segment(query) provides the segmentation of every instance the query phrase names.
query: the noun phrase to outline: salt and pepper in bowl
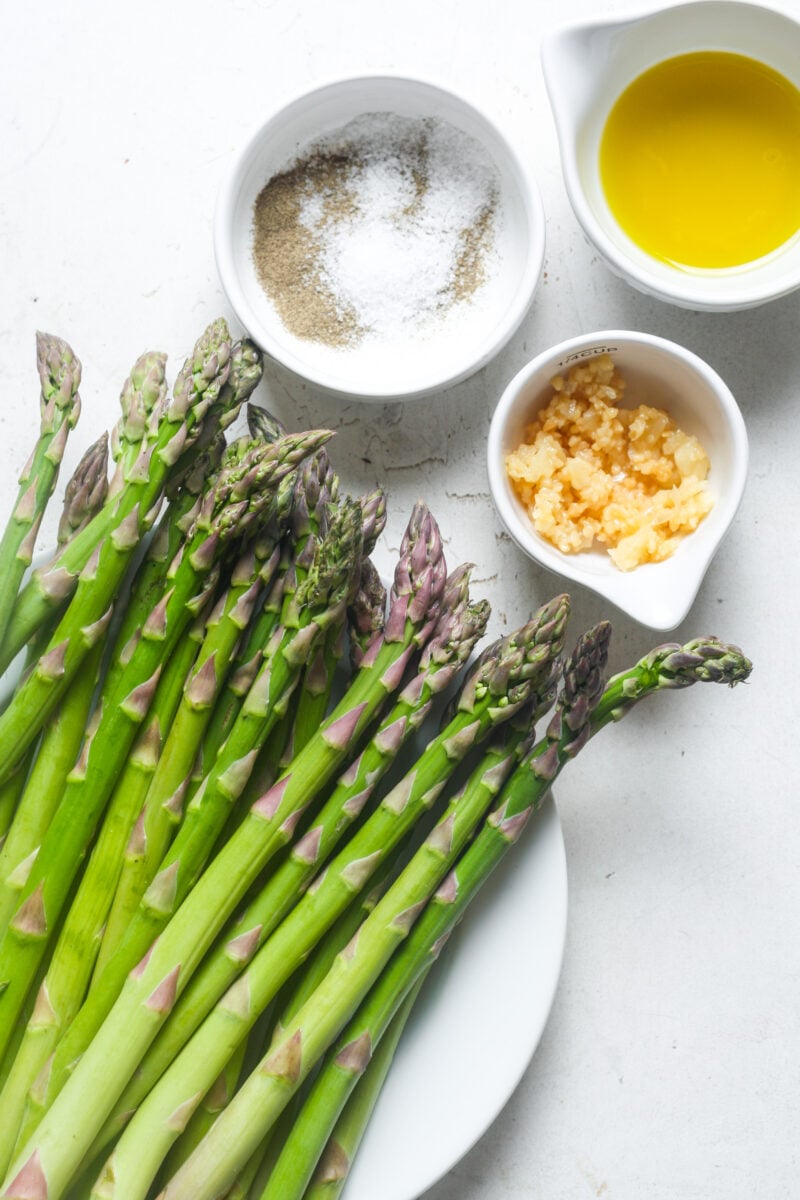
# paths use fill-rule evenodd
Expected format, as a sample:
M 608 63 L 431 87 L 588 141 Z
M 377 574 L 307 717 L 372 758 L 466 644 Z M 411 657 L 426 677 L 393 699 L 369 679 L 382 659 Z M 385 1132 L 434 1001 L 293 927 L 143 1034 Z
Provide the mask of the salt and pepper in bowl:
M 333 393 L 374 400 L 407 399 L 452 385 L 486 364 L 514 334 L 529 306 L 542 271 L 545 218 L 535 181 L 505 137 L 479 108 L 437 85 L 401 76 L 385 75 L 340 80 L 301 95 L 265 121 L 239 154 L 220 194 L 215 223 L 215 249 L 221 281 L 242 324 L 267 353 L 302 377 Z

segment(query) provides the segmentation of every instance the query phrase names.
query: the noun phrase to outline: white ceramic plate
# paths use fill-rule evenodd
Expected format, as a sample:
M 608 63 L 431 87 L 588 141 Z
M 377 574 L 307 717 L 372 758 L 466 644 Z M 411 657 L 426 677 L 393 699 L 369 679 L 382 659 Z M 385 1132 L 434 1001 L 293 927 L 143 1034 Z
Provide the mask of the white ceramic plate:
M 344 1200 L 414 1200 L 437 1181 L 475 1144 L 499 1113 L 520 1080 L 541 1037 L 553 999 L 562 959 L 567 914 L 567 877 L 564 845 L 558 815 L 550 798 L 473 903 L 424 986 L 404 1034 L 344 1192 Z

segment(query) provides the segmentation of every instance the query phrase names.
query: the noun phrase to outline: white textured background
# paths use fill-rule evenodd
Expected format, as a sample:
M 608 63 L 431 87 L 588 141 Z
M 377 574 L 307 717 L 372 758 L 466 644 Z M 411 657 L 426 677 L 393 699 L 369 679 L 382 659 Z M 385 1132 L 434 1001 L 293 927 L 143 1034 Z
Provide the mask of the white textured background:
M 504 384 L 533 353 L 574 333 L 611 327 L 647 330 L 678 340 L 707 359 L 727 380 L 743 409 L 752 444 L 746 500 L 678 637 L 709 631 L 742 644 L 757 666 L 750 685 L 731 694 L 706 687 L 656 700 L 589 748 L 557 789 L 570 871 L 570 917 L 564 970 L 549 1025 L 529 1071 L 499 1121 L 426 1200 L 601 1197 L 605 1200 L 782 1200 L 800 1195 L 797 1179 L 800 877 L 799 618 L 800 293 L 754 312 L 698 316 L 643 298 L 610 275 L 580 234 L 566 199 L 538 59 L 540 36 L 557 25 L 595 15 L 591 0 L 410 0 L 402 5 L 380 0 L 214 0 L 139 0 L 126 6 L 90 0 L 5 6 L 0 97 L 0 511 L 5 514 L 35 426 L 34 332 L 38 327 L 66 336 L 84 362 L 84 415 L 67 453 L 65 479 L 83 447 L 115 419 L 118 389 L 132 360 L 144 348 L 167 348 L 174 372 L 204 323 L 227 309 L 214 272 L 210 227 L 216 191 L 233 153 L 252 127 L 287 94 L 336 75 L 389 67 L 425 74 L 483 101 L 535 167 L 549 220 L 545 278 L 521 330 L 504 353 L 478 376 L 430 402 L 372 407 L 329 401 L 272 367 L 259 396 L 291 425 L 330 424 L 337 429 L 336 464 L 352 489 L 388 485 L 391 511 L 383 553 L 397 545 L 412 499 L 424 495 L 441 522 L 451 562 L 473 558 L 498 631 L 519 622 L 558 587 L 558 581 L 528 564 L 500 531 L 485 484 L 484 447 L 489 418 Z M 614 667 L 642 653 L 657 639 L 616 613 Z M 574 589 L 575 629 L 607 613 L 599 599 Z M 637 11 L 637 6 L 608 2 L 607 15 Z M 800 20 L 799 0 L 784 0 L 783 9 Z

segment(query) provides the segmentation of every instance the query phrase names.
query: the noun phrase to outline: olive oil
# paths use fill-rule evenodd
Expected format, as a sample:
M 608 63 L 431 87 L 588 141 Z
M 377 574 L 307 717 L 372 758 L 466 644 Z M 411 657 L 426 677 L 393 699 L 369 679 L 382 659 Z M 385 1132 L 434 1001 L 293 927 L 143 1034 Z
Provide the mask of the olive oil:
M 706 50 L 667 59 L 638 76 L 618 98 L 605 124 L 600 147 L 600 178 L 609 207 L 622 229 L 643 251 L 673 266 L 697 270 L 738 267 L 768 255 L 793 237 L 800 228 L 800 92 L 788 79 L 764 64 L 743 55 Z

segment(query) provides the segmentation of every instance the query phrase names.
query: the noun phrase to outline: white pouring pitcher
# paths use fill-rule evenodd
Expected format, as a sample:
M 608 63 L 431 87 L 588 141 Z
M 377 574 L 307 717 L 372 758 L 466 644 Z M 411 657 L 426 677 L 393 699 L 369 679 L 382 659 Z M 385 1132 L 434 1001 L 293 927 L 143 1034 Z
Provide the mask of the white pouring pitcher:
M 784 246 L 753 264 L 721 270 L 691 271 L 660 262 L 638 247 L 618 225 L 603 194 L 599 170 L 599 147 L 604 126 L 612 106 L 625 88 L 646 70 L 667 58 L 703 50 L 718 50 L 741 54 L 761 61 L 800 87 L 800 24 L 772 9 L 732 0 L 702 0 L 663 9 L 632 19 L 584 24 L 552 33 L 544 39 L 541 52 L 544 76 L 556 124 L 566 188 L 577 220 L 608 266 L 639 291 L 686 308 L 709 311 L 728 311 L 756 306 L 800 287 L 800 232 Z

